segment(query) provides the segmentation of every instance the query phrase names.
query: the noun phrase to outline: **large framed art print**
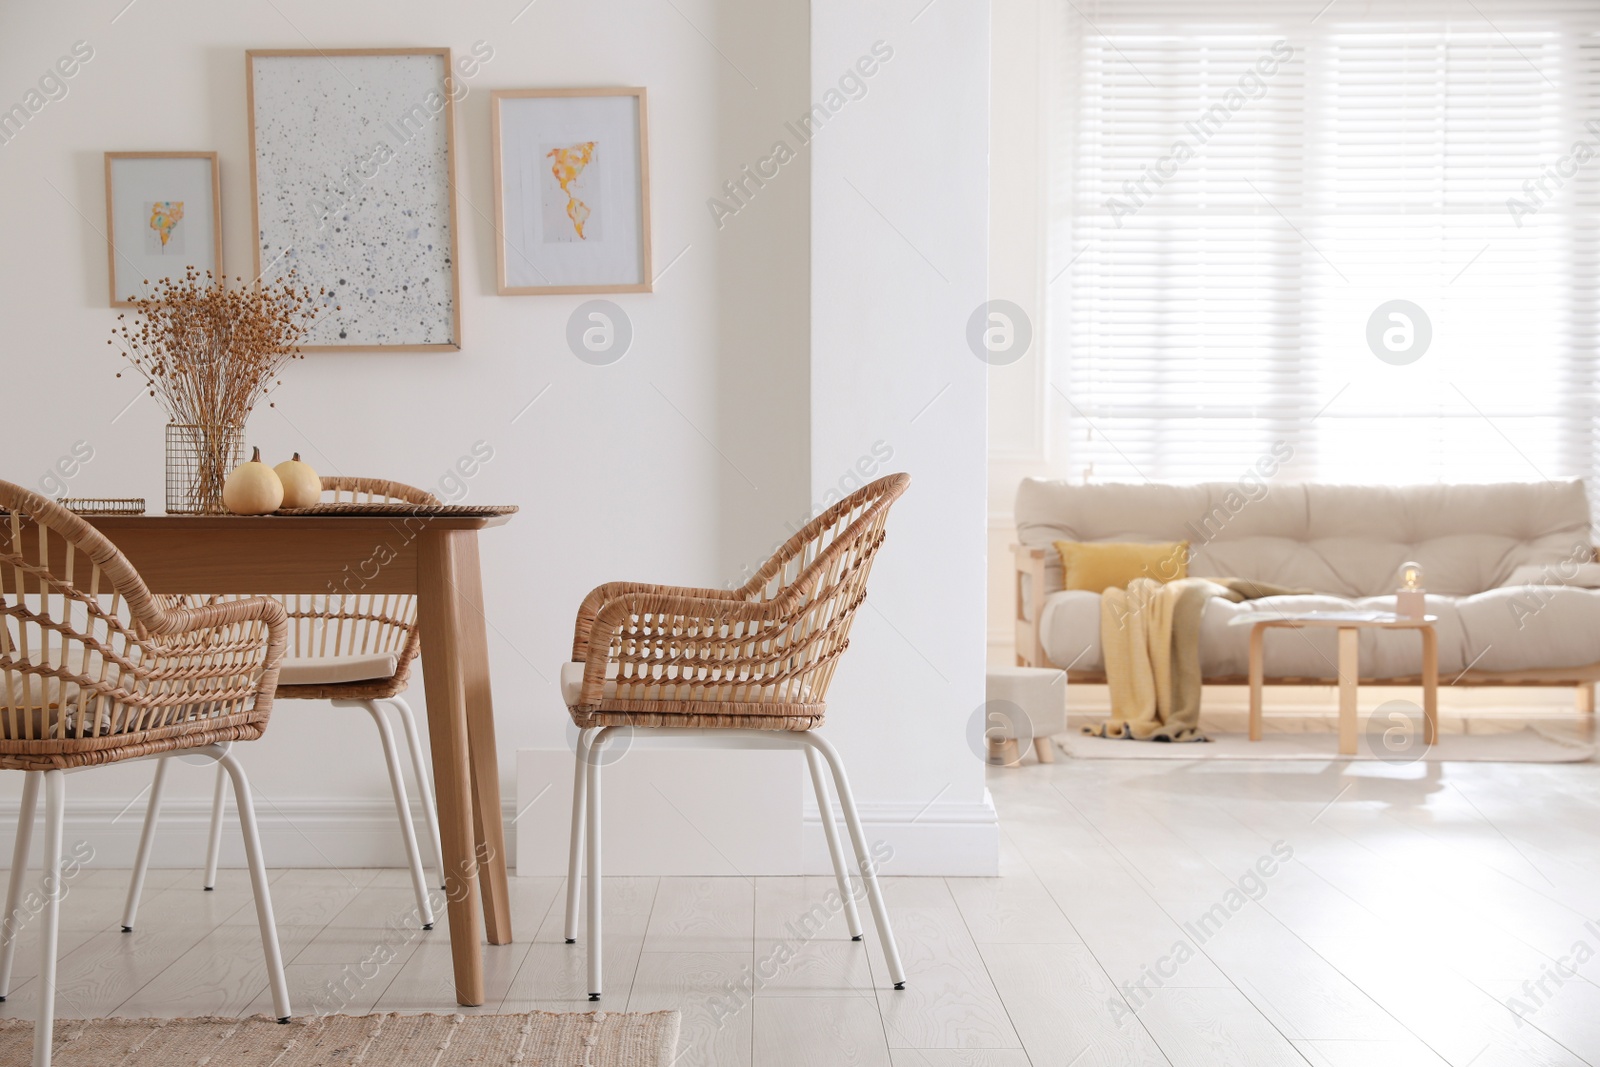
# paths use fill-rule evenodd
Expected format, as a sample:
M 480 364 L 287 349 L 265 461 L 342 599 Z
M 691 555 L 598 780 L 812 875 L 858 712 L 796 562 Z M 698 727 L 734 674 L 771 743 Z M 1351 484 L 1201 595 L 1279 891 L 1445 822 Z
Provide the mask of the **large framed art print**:
M 256 273 L 269 281 L 293 273 L 295 286 L 309 288 L 324 305 L 303 348 L 310 350 L 366 349 L 457 350 L 461 342 L 455 189 L 454 82 L 448 48 L 253 50 L 246 55 Z

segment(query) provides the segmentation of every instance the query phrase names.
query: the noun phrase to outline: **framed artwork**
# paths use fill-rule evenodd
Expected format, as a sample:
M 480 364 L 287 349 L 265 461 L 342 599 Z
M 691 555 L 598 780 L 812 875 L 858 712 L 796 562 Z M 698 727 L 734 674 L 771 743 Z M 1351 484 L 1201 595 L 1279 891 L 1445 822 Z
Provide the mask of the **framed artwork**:
M 495 90 L 491 96 L 498 291 L 501 295 L 646 292 L 652 289 L 646 98 L 645 88 Z
M 222 271 L 219 162 L 216 152 L 106 152 L 105 157 L 109 287 L 111 307 L 131 307 L 131 297 L 145 295 L 151 284 L 165 278 L 180 279 L 190 267 L 220 277 Z
M 293 271 L 296 285 L 325 291 L 323 308 L 302 348 L 307 350 L 384 349 L 419 351 L 460 349 L 461 333 L 455 198 L 454 82 L 448 48 L 255 50 L 246 53 L 255 270 L 259 277 L 275 280 Z

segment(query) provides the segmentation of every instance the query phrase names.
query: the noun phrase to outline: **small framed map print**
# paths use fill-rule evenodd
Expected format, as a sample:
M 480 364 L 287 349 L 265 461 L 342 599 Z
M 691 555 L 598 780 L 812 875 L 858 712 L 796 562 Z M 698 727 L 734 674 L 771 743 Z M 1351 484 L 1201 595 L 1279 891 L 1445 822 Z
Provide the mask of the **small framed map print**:
M 646 90 L 642 88 L 502 90 L 493 91 L 491 123 L 495 184 L 498 292 L 502 295 L 648 292 L 652 289 L 647 136 Z
M 216 152 L 107 152 L 105 158 L 110 306 L 125 307 L 163 278 L 181 279 L 189 268 L 221 276 L 221 231 L 219 164 Z

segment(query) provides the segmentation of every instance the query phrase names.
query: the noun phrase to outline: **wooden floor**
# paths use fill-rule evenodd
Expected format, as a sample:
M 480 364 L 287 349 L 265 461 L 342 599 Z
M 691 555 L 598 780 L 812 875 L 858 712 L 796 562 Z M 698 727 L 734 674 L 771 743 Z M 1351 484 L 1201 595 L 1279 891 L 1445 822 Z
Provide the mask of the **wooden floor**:
M 1600 768 L 1591 764 L 1423 766 L 1065 761 L 990 773 L 1005 832 L 1001 879 L 888 878 L 886 886 L 910 981 L 904 993 L 891 991 L 875 943 L 853 944 L 825 903 L 831 878 L 608 879 L 607 1008 L 682 1010 L 685 1067 L 1083 1067 L 1110 1064 L 1484 1067 L 1600 1063 Z M 64 1015 L 195 1015 L 263 1012 L 269 1004 L 244 872 L 226 872 L 216 893 L 201 892 L 195 871 L 154 871 L 137 932 L 117 931 L 125 872 L 88 869 L 71 881 L 62 940 L 60 1012 Z M 284 870 L 272 886 L 297 1011 L 452 1010 L 446 931 L 408 928 L 411 899 L 400 871 Z M 559 879 L 513 879 L 517 944 L 486 949 L 493 1010 L 585 1010 L 582 947 L 562 944 Z M 23 936 L 18 983 L 0 1015 L 31 1015 L 37 962 L 31 926 Z

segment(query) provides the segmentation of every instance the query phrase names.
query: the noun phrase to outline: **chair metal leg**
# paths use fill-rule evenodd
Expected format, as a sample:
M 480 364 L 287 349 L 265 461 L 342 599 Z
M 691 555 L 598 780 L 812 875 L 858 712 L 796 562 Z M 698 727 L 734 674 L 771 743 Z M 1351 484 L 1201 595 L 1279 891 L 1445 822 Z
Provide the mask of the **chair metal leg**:
M 862 941 L 862 930 L 848 871 L 848 865 L 842 848 L 833 814 L 831 795 L 824 776 L 821 758 L 814 748 L 805 744 L 805 753 L 823 830 L 846 915 L 848 928 L 853 941 Z
M 232 780 L 249 869 L 275 1014 L 279 1022 L 288 1022 L 291 1012 L 283 961 L 274 919 L 266 870 L 247 776 L 238 761 L 222 746 L 213 745 L 199 751 L 208 752 L 226 769 Z
M 601 790 L 603 747 L 614 727 L 602 727 L 595 732 L 590 744 L 586 771 L 588 798 L 586 815 L 587 827 L 587 843 L 586 850 L 587 868 L 586 885 L 588 914 L 587 963 L 590 1001 L 599 1001 L 602 991 L 602 957 L 603 953 L 601 891 Z
M 164 784 L 170 758 L 161 758 L 157 762 L 134 868 L 131 876 L 122 923 L 122 931 L 126 933 L 133 930 L 157 827 Z
M 46 824 L 43 862 L 45 885 L 39 978 L 39 1004 L 34 1043 L 33 1067 L 50 1067 L 52 1053 L 60 904 L 63 888 L 61 880 L 65 795 L 65 773 L 58 769 L 43 773 L 46 796 Z
M 826 739 L 812 731 L 796 735 L 826 758 L 832 772 L 867 894 L 892 981 L 896 989 L 904 989 L 905 976 L 877 879 L 874 864 L 867 845 L 848 780 L 836 750 Z
M 363 705 L 372 717 L 378 730 L 387 767 L 403 842 L 407 858 L 420 921 L 424 930 L 432 929 L 435 921 L 406 791 L 403 774 L 390 724 L 377 701 L 363 701 Z
M 567 881 L 564 937 L 567 944 L 576 943 L 580 904 L 581 868 L 584 856 L 584 827 L 587 785 L 586 771 L 589 760 L 590 742 L 595 731 L 591 729 L 579 730 L 575 759 L 571 828 L 569 838 L 569 861 Z
M 422 806 L 433 856 L 436 862 L 439 879 L 438 884 L 441 890 L 446 889 L 445 869 L 437 810 L 431 776 L 431 764 L 421 743 L 415 715 L 407 702 L 401 697 L 386 698 L 396 709 L 400 716 L 410 752 L 419 799 Z
M 221 841 L 226 801 L 226 772 L 219 766 L 216 771 L 205 873 L 204 886 L 205 891 L 214 891 L 220 854 Z
M 0 922 L 0 1001 L 4 1001 L 8 993 L 16 945 L 22 923 L 17 913 L 28 868 L 28 860 L 40 786 L 44 776 L 42 772 L 27 772 L 25 776 L 3 918 Z

